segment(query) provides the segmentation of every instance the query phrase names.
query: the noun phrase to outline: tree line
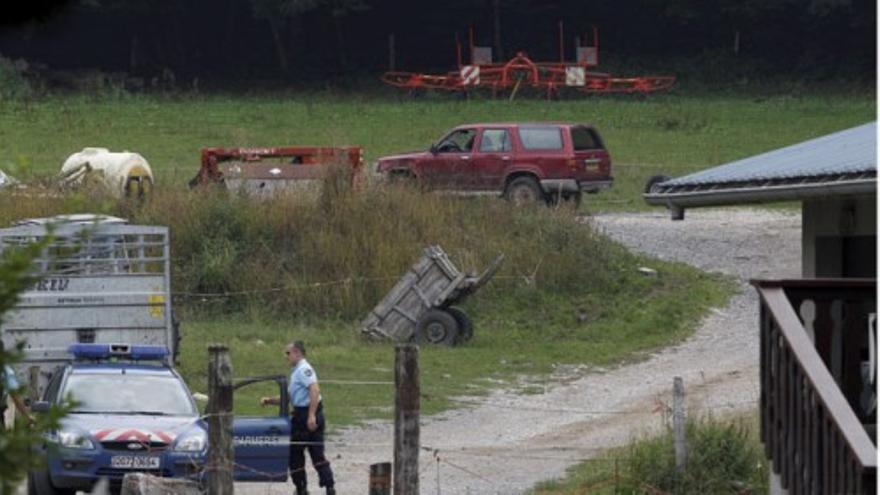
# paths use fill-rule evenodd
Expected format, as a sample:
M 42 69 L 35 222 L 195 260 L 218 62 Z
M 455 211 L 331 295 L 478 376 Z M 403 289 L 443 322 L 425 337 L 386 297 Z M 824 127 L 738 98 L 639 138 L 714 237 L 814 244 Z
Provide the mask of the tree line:
M 496 60 L 522 50 L 543 61 L 559 58 L 559 21 L 563 21 L 565 57 L 573 58 L 575 36 L 588 43 L 594 25 L 599 29 L 600 60 L 660 70 L 694 61 L 724 61 L 725 66 L 756 65 L 770 72 L 815 74 L 825 77 L 873 78 L 876 62 L 876 2 L 869 0 L 596 0 L 448 0 L 441 2 L 425 0 L 91 0 L 37 0 L 21 15 L 5 15 L 0 31 L 0 55 L 37 62 L 62 70 L 87 68 L 147 75 L 172 74 L 178 78 L 199 78 L 204 82 L 238 80 L 312 81 L 332 77 L 373 74 L 389 67 L 392 49 L 398 70 L 448 70 L 456 65 L 456 35 L 467 51 L 468 29 L 473 26 L 475 44 L 493 47 Z

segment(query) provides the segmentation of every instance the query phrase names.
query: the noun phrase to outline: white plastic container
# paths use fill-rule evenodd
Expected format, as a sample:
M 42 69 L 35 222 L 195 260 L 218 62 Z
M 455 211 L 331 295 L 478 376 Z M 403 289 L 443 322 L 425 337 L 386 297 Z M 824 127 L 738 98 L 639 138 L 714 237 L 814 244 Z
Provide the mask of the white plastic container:
M 80 152 L 72 154 L 66 159 L 60 171 L 62 185 L 77 186 L 87 181 L 103 184 L 111 193 L 119 197 L 141 197 L 151 192 L 154 179 L 150 165 L 140 154 L 132 152 L 111 152 L 105 148 L 85 148 Z

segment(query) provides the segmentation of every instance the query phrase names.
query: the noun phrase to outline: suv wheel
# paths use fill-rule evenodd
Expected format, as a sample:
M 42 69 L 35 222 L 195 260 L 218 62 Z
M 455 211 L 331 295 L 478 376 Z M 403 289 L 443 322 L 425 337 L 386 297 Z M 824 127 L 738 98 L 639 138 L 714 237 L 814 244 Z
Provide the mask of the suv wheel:
M 387 178 L 387 182 L 393 185 L 403 185 L 409 187 L 414 186 L 416 182 L 415 178 L 411 172 L 400 170 L 395 170 L 388 173 Z
M 545 196 L 538 183 L 532 177 L 519 177 L 509 183 L 505 192 L 506 199 L 518 206 L 538 203 L 547 201 Z

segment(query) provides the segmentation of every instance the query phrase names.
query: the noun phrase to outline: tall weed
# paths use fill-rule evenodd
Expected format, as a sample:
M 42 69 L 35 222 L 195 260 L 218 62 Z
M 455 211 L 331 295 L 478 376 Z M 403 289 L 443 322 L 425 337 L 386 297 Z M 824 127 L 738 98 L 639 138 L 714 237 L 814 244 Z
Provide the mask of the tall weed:
M 200 191 L 157 190 L 145 206 L 96 202 L 101 212 L 125 216 L 133 223 L 167 225 L 171 228 L 174 289 L 183 308 L 201 313 L 245 311 L 276 317 L 359 318 L 372 308 L 420 256 L 426 246 L 439 243 L 461 270 L 475 273 L 484 269 L 499 253 L 507 257 L 496 281 L 484 289 L 489 295 L 498 290 L 516 300 L 538 304 L 542 297 L 620 290 L 619 247 L 580 223 L 570 209 L 516 208 L 496 198 L 461 198 L 428 193 L 406 187 L 368 186 L 355 190 L 341 186 L 336 178 L 328 177 L 318 195 L 290 193 L 259 199 L 217 189 Z M 88 211 L 82 197 L 25 197 L 0 199 L 0 220 L 4 225 L 18 218 Z
M 676 470 L 672 435 L 670 433 L 649 441 L 634 443 L 629 449 L 629 479 L 641 480 L 644 486 L 649 486 L 667 493 L 696 493 L 730 494 L 763 492 L 766 487 L 767 474 L 764 456 L 753 430 L 742 420 L 723 420 L 708 417 L 689 421 L 686 425 L 686 439 L 688 447 L 688 458 L 686 466 L 681 474 Z
M 606 455 L 588 460 L 572 469 L 566 479 L 542 483 L 533 491 L 534 495 L 563 495 L 587 493 L 604 494 L 618 493 L 647 494 L 747 494 L 768 493 L 768 466 L 757 434 L 758 426 L 754 416 L 719 419 L 711 416 L 704 416 L 696 419 L 689 419 L 686 424 L 687 463 L 681 473 L 676 469 L 672 432 L 667 430 L 663 435 L 633 441 L 629 446 L 609 451 Z

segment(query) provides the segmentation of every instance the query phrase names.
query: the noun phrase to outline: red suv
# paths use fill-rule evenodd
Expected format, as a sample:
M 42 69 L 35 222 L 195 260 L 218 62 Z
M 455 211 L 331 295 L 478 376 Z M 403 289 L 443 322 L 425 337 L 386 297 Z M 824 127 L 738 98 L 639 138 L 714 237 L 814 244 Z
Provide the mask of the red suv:
M 497 192 L 516 203 L 564 200 L 579 201 L 582 192 L 593 193 L 612 185 L 610 156 L 598 132 L 589 125 L 562 123 L 502 123 L 498 124 L 475 124 L 456 127 L 450 131 L 427 151 L 383 157 L 379 159 L 377 171 L 390 180 L 404 179 L 413 180 L 429 188 L 465 192 Z

